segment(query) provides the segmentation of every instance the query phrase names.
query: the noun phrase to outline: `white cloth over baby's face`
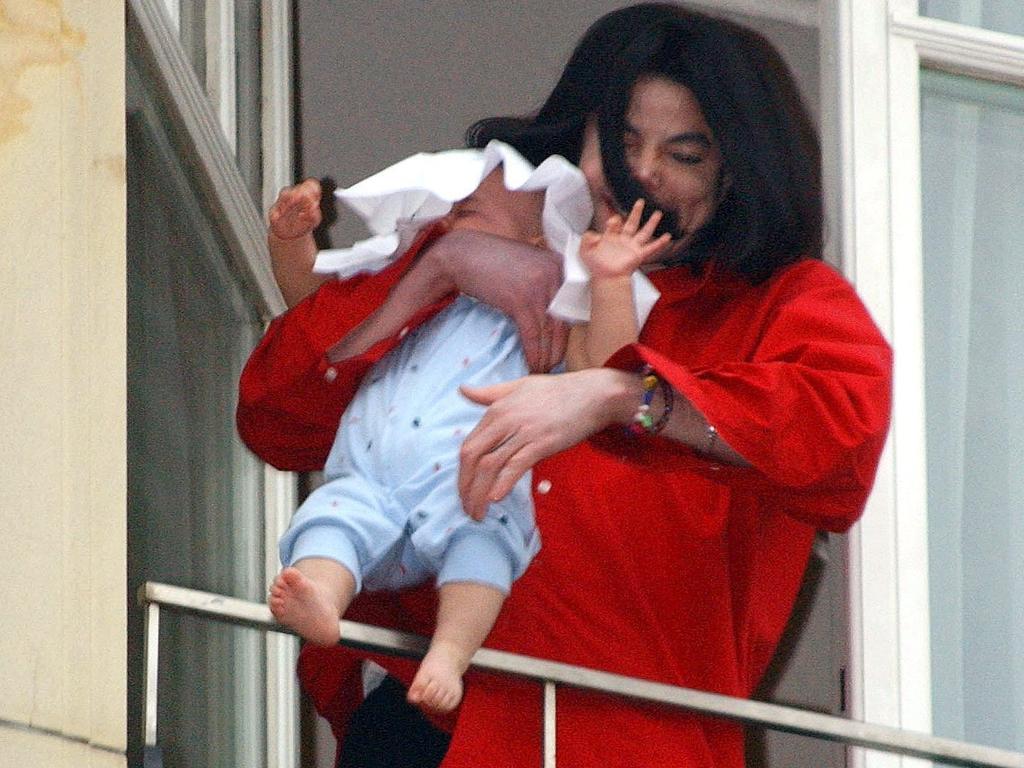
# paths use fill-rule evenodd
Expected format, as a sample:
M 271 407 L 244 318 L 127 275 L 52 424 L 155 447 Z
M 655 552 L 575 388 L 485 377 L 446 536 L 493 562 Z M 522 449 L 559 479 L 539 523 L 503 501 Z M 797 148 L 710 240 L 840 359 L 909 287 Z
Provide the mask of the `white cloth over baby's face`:
M 346 248 L 323 250 L 318 254 L 314 271 L 346 278 L 362 272 L 378 272 L 403 254 L 422 230 L 450 213 L 453 204 L 468 197 L 495 168 L 502 166 L 505 187 L 513 191 L 545 191 L 541 225 L 549 248 L 563 255 L 563 283 L 547 310 L 554 316 L 570 322 L 587 322 L 590 315 L 589 273 L 579 257 L 580 236 L 590 223 L 594 211 L 585 179 L 579 169 L 560 156 L 551 156 L 535 168 L 512 147 L 494 139 L 483 149 L 464 149 L 415 154 L 347 188 L 340 188 L 334 193 L 364 221 L 373 235 Z M 645 276 L 635 271 L 632 281 L 638 324 L 641 328 L 660 294 Z

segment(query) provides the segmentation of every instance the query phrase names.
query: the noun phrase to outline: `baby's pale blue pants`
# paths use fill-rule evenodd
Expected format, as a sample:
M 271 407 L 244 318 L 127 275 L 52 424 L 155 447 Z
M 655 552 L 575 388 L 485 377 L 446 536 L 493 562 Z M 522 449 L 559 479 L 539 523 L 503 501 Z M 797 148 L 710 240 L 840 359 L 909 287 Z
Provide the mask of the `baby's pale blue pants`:
M 507 592 L 539 549 L 539 535 L 534 524 L 529 472 L 506 498 L 491 505 L 484 521 L 475 522 L 464 513 L 457 491 L 460 446 L 485 411 L 459 394 L 459 385 L 482 386 L 511 380 L 526 375 L 525 361 L 516 330 L 505 315 L 464 295 L 410 335 L 370 371 L 343 417 L 325 468 L 325 482 L 300 507 L 280 543 L 281 560 L 286 566 L 308 557 L 325 557 L 341 563 L 354 575 L 358 589 L 399 589 L 422 582 L 435 573 L 438 586 L 457 581 L 483 583 Z

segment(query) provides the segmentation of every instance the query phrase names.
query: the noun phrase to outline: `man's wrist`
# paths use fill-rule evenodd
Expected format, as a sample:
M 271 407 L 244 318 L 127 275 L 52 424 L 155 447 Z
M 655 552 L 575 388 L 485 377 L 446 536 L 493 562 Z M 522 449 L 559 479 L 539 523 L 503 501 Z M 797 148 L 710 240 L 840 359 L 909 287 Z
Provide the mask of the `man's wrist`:
M 445 262 L 442 239 L 435 241 L 419 252 L 409 268 L 393 288 L 389 300 L 394 300 L 407 311 L 414 312 L 434 302 L 455 291 L 457 287 L 443 268 Z
M 641 377 L 635 373 L 613 368 L 600 368 L 593 370 L 600 371 L 607 381 L 602 390 L 605 394 L 605 413 L 609 415 L 606 426 L 618 425 L 625 426 L 631 423 L 635 414 L 638 395 L 641 387 Z

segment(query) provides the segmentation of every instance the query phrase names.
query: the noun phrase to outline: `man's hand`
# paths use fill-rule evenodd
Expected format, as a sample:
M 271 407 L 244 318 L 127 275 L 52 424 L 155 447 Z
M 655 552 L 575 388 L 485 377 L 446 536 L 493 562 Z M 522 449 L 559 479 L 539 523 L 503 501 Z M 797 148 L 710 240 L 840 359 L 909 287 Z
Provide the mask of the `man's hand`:
M 456 290 L 471 296 L 507 314 L 518 328 L 530 372 L 546 372 L 563 359 L 568 336 L 568 326 L 547 314 L 547 308 L 562 282 L 561 257 L 553 252 L 480 232 L 455 230 L 444 236 L 426 252 L 418 267 L 428 270 L 433 277 L 430 281 L 441 294 Z M 440 297 L 436 295 L 428 298 L 423 305 Z

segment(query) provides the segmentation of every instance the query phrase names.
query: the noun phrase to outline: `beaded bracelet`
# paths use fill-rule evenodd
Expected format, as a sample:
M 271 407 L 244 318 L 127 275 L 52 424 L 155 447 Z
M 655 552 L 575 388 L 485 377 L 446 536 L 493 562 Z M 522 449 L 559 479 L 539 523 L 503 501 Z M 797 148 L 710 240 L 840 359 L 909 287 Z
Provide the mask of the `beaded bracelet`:
M 638 436 L 646 434 L 651 435 L 659 433 L 667 424 L 672 412 L 674 401 L 672 388 L 657 376 L 650 365 L 645 365 L 641 371 L 642 381 L 642 393 L 641 402 L 631 422 L 627 427 L 627 431 L 634 436 Z M 657 421 L 649 414 L 655 391 L 660 388 L 663 398 L 663 410 Z

